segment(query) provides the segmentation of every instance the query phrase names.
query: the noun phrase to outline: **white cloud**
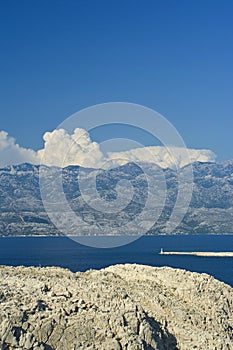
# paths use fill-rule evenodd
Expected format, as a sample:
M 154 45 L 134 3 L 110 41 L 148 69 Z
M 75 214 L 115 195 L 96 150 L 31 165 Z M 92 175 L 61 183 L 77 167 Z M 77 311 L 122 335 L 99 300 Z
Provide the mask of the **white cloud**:
M 127 151 L 121 152 L 112 152 L 108 153 L 108 157 L 113 160 L 120 165 L 124 164 L 128 162 L 144 162 L 155 163 L 162 168 L 172 167 L 175 165 L 181 167 L 196 161 L 201 162 L 215 162 L 216 156 L 212 151 L 203 149 L 187 149 L 176 147 L 170 147 L 168 148 L 160 146 L 150 146 L 152 147 L 140 148 L 132 149 Z
M 97 168 L 101 167 L 104 163 L 121 165 L 130 162 L 151 162 L 156 164 L 163 168 L 172 167 L 176 164 L 183 166 L 191 162 L 197 161 L 202 162 L 215 161 L 216 156 L 212 151 L 203 149 L 199 150 L 195 149 L 188 149 L 189 157 L 187 157 L 187 153 L 185 149 L 175 147 L 167 149 L 161 146 L 154 146 L 142 148 L 137 148 L 122 152 L 109 152 L 105 158 L 101 151 L 99 144 L 91 140 L 89 134 L 84 129 L 76 128 L 72 135 L 62 129 L 46 132 L 43 137 L 44 141 L 44 148 L 36 152 L 34 150 L 21 147 L 16 143 L 15 139 L 11 137 L 4 131 L 0 131 L 0 167 L 8 165 L 17 164 L 27 162 L 34 164 L 40 164 L 40 162 L 47 165 L 51 165 L 65 167 L 69 165 L 79 165 L 85 167 L 90 167 Z
M 63 167 L 70 165 L 79 165 L 85 167 L 89 167 L 98 168 L 104 159 L 102 152 L 100 150 L 99 146 L 96 142 L 92 142 L 88 133 L 84 129 L 76 128 L 72 135 L 63 129 L 55 130 L 52 132 L 46 132 L 43 138 L 45 142 L 44 145 L 44 149 L 38 151 L 38 155 L 42 163 L 48 165 L 53 165 Z
M 9 165 L 18 164 L 26 162 L 32 163 L 34 164 L 39 163 L 39 160 L 36 152 L 30 149 L 27 149 L 19 146 L 16 142 L 14 138 L 9 136 L 7 132 L 3 131 L 0 131 L 0 166 L 3 167 Z

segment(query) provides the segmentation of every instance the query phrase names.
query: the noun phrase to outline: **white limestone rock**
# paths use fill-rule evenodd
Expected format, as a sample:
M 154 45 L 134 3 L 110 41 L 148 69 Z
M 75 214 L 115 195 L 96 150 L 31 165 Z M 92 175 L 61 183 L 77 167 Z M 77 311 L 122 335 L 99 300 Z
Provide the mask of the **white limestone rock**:
M 168 268 L 157 268 L 146 266 L 125 264 L 113 266 L 97 271 L 93 270 L 82 273 L 73 273 L 68 270 L 52 267 L 51 268 L 0 267 L 0 346 L 2 350 L 161 350 L 189 350 L 193 349 L 204 350 L 233 350 L 233 321 L 232 317 L 233 303 L 233 293 L 231 287 L 205 274 L 192 273 L 184 270 Z

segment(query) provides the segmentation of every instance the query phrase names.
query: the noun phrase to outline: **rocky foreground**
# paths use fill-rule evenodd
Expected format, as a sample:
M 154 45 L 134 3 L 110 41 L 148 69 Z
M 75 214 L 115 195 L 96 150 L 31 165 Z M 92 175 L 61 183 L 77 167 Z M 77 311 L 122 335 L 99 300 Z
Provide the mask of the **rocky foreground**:
M 97 271 L 93 270 L 82 273 L 73 273 L 68 270 L 57 268 L 33 268 L 0 266 L 0 345 L 2 350 L 11 349 L 50 350 L 54 349 L 61 350 L 154 350 L 178 350 L 210 350 L 233 349 L 233 318 L 233 288 L 205 274 L 192 273 L 187 271 L 169 268 L 155 268 L 147 266 L 125 264 L 113 266 Z

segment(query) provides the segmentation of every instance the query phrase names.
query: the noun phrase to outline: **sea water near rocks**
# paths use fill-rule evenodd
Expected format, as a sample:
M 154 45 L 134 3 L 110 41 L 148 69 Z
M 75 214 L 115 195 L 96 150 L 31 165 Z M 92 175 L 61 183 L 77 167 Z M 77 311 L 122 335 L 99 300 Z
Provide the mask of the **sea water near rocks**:
M 30 266 L 55 266 L 66 267 L 73 271 L 85 271 L 89 269 L 99 269 L 110 265 L 122 263 L 134 263 L 155 266 L 167 266 L 199 272 L 205 272 L 226 283 L 233 286 L 233 258 L 215 257 L 182 256 L 164 255 L 158 255 L 161 248 L 168 251 L 233 251 L 233 235 L 182 235 L 174 236 L 170 235 L 168 236 L 146 236 L 142 237 L 130 244 L 115 248 L 108 249 L 94 248 L 88 247 L 77 243 L 66 237 L 0 237 L 0 265 L 10 265 L 15 266 L 19 265 Z

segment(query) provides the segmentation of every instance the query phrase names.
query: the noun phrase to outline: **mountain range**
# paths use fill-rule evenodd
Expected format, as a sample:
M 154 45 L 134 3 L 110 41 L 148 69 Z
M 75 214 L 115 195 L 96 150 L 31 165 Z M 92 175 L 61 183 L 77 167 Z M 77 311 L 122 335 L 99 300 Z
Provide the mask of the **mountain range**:
M 205 163 L 197 162 L 177 170 L 168 168 L 163 170 L 153 163 L 144 163 L 142 168 L 146 170 L 147 178 L 139 165 L 131 163 L 108 170 L 85 169 L 78 166 L 70 166 L 62 169 L 62 183 L 65 196 L 74 213 L 78 216 L 82 223 L 78 231 L 71 234 L 88 235 L 88 227 L 93 224 L 103 228 L 110 234 L 117 232 L 118 228 L 134 219 L 144 209 L 148 196 L 149 191 L 153 188 L 152 193 L 156 188 L 158 196 L 154 200 L 154 205 L 159 207 L 162 202 L 160 195 L 162 185 L 166 186 L 166 198 L 159 217 L 147 234 L 166 234 L 166 223 L 170 217 L 176 201 L 178 192 L 178 175 L 183 174 L 191 167 L 193 172 L 193 188 L 191 200 L 187 211 L 181 222 L 171 234 L 222 234 L 233 233 L 233 160 L 220 163 Z M 45 210 L 41 196 L 39 174 L 42 166 L 43 168 L 43 175 L 47 181 L 51 172 L 51 167 L 28 164 L 23 164 L 0 168 L 0 235 L 57 235 L 61 234 L 51 221 Z M 110 205 L 115 202 L 120 192 L 123 203 L 130 197 L 128 191 L 121 190 L 121 184 L 122 180 L 130 181 L 133 195 L 129 203 L 118 213 L 107 213 L 92 207 L 94 201 L 86 202 L 83 198 L 77 178 L 81 171 L 87 189 L 90 181 L 95 180 L 98 195 Z M 51 200 L 56 197 L 52 192 L 47 194 Z M 160 178 L 164 178 L 164 183 L 159 187 Z M 150 220 L 154 221 L 151 212 L 149 208 Z M 134 225 L 130 233 L 136 234 Z M 56 207 L 59 216 L 66 215 L 59 211 Z M 149 176 L 150 187 L 148 184 Z

